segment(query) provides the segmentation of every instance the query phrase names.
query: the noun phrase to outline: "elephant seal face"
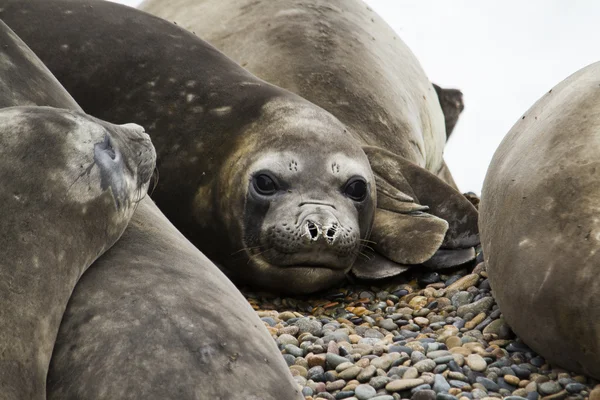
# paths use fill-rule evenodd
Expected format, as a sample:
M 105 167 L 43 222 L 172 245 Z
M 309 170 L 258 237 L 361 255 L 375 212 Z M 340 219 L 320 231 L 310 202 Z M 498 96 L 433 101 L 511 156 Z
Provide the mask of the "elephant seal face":
M 247 256 L 247 262 L 240 262 L 240 257 L 234 255 L 230 268 L 245 281 L 273 290 L 299 293 L 310 292 L 330 286 L 334 280 L 342 280 L 359 254 L 373 222 L 375 206 L 375 182 L 368 160 L 360 145 L 349 137 L 341 123 L 332 117 L 295 107 L 293 116 L 280 107 L 276 111 L 277 117 L 266 130 L 263 124 L 259 134 L 244 144 L 241 159 L 230 163 L 229 171 L 234 171 L 234 181 L 239 183 L 229 185 L 228 194 L 244 200 L 231 205 L 227 214 L 236 218 L 230 229 L 238 231 L 239 246 Z M 303 123 L 296 123 L 299 117 Z

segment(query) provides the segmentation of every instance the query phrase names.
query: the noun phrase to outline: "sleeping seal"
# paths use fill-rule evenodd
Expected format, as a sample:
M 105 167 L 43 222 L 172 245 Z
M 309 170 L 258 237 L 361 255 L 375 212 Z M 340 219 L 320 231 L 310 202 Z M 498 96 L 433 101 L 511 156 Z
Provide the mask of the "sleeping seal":
M 600 228 L 598 216 L 598 200 L 600 196 L 599 160 L 600 144 L 598 137 L 600 129 L 600 63 L 595 63 L 570 76 L 535 103 L 513 127 L 501 143 L 492 160 L 484 182 L 480 205 L 482 243 L 493 293 L 507 321 L 516 333 L 533 349 L 553 364 L 600 379 L 600 275 L 597 270 L 600 263 Z
M 0 232 L 2 243 L 0 250 L 0 386 L 3 399 L 45 399 L 47 373 L 51 355 L 61 319 L 75 284 L 84 271 L 121 236 L 138 203 L 145 194 L 154 166 L 155 154 L 148 135 L 137 125 L 113 125 L 84 114 L 32 52 L 0 20 L 0 41 L 3 47 L 0 62 L 0 154 L 1 203 Z M 58 102 L 74 110 L 45 107 Z
M 328 287 L 343 279 L 369 239 L 379 255 L 360 259 L 373 278 L 404 272 L 405 266 L 426 263 L 432 267 L 454 265 L 472 257 L 470 248 L 477 240 L 476 211 L 456 190 L 416 163 L 360 139 L 375 134 L 354 131 L 329 113 L 298 96 L 260 80 L 190 32 L 149 14 L 113 3 L 97 1 L 0 1 L 0 15 L 36 53 L 87 112 L 110 121 L 135 120 L 147 128 L 157 149 L 160 180 L 152 198 L 180 231 L 238 282 L 256 285 L 275 291 L 306 293 Z M 417 85 L 427 97 L 412 104 L 426 123 L 444 126 L 439 106 L 431 122 L 425 106 L 437 101 L 433 88 L 424 81 Z M 439 146 L 437 135 L 432 142 L 417 139 L 418 147 L 407 147 L 409 152 Z M 441 168 L 441 154 L 427 161 L 435 168 Z
M 301 399 L 298 389 L 274 342 L 262 322 L 233 284 L 204 256 L 176 230 L 148 197 L 141 200 L 125 232 L 113 247 L 95 262 L 78 282 L 65 311 L 65 304 L 79 275 L 101 252 L 109 247 L 123 229 L 131 212 L 119 186 L 114 185 L 100 195 L 97 189 L 104 183 L 119 182 L 118 170 L 112 172 L 106 154 L 123 163 L 133 159 L 128 151 L 135 152 L 139 181 L 146 182 L 153 167 L 144 158 L 148 137 L 127 136 L 125 147 L 116 135 L 112 150 L 103 142 L 95 145 L 100 179 L 83 152 L 99 140 L 87 135 L 106 128 L 79 112 L 38 107 L 14 107 L 0 110 L 0 127 L 3 161 L 24 172 L 17 180 L 4 165 L 0 169 L 3 178 L 16 180 L 6 193 L 7 212 L 16 214 L 11 220 L 3 215 L 4 237 L 15 238 L 5 248 L 18 268 L 16 277 L 7 273 L 8 264 L 0 265 L 3 278 L 0 346 L 3 350 L 0 378 L 3 399 L 44 399 L 46 390 L 49 399 L 120 399 L 131 398 L 184 400 L 199 399 Z M 4 57 L 0 77 L 5 86 L 0 99 L 1 106 L 19 103 L 43 105 L 79 110 L 79 106 L 28 48 L 4 25 L 0 23 Z M 81 176 L 75 176 L 62 162 L 71 162 L 77 174 L 87 168 Z M 137 135 L 140 131 L 133 126 L 106 127 L 131 131 Z M 126 169 L 121 175 L 123 181 L 136 171 Z M 116 201 L 122 205 L 119 214 L 110 206 Z M 34 198 L 35 184 L 43 193 Z M 27 315 L 16 318 L 15 313 L 24 311 Z M 63 181 L 71 184 L 70 190 L 64 189 Z M 24 218 L 25 210 L 36 215 Z M 33 324 L 35 331 L 27 330 L 27 324 Z M 18 357 L 34 362 L 29 365 Z

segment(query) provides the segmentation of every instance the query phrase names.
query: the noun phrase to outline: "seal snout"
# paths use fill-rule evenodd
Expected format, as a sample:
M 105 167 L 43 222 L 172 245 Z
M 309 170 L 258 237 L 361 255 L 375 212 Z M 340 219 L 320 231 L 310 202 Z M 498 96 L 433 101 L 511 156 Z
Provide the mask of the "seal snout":
M 339 224 L 338 224 L 337 220 L 329 220 L 324 223 L 321 223 L 310 219 L 306 219 L 304 225 L 305 235 L 311 242 L 323 241 L 329 245 L 333 245 L 335 240 L 337 236 Z

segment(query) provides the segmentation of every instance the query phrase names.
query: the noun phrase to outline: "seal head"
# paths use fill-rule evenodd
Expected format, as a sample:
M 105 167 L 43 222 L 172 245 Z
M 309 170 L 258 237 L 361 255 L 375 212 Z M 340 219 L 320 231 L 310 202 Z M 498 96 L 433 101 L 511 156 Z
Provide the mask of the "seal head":
M 216 207 L 225 230 L 230 233 L 231 251 L 225 266 L 227 271 L 233 271 L 232 277 L 252 280 L 268 288 L 280 287 L 284 281 L 287 288 L 297 293 L 310 292 L 330 286 L 332 280 L 342 280 L 359 254 L 372 225 L 376 203 L 374 177 L 367 157 L 358 142 L 348 138 L 344 126 L 334 117 L 311 104 L 285 98 L 273 100 L 263 106 L 260 129 L 251 125 L 238 142 L 237 148 L 222 165 L 220 176 L 210 189 L 218 192 Z M 201 203 L 207 200 L 206 188 L 201 188 L 196 195 L 196 202 Z M 206 220 L 207 215 L 196 215 L 200 223 Z M 248 258 L 246 263 L 240 263 L 241 252 Z M 197 204 L 196 210 L 211 209 Z

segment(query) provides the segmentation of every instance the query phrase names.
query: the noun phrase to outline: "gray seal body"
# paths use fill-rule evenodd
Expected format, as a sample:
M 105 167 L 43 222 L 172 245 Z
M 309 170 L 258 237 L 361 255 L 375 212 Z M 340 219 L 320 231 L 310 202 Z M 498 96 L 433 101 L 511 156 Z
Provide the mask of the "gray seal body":
M 52 359 L 48 382 L 48 399 L 149 399 L 195 400 L 210 399 L 250 399 L 273 400 L 302 398 L 276 345 L 262 322 L 235 286 L 167 220 L 150 198 L 145 198 L 140 204 L 121 239 L 88 270 L 78 283 L 62 322 Z
M 0 22 L 0 40 L 3 44 L 0 66 L 0 106 L 0 178 L 2 182 L 0 226 L 1 247 L 0 278 L 0 388 L 4 399 L 44 399 L 49 363 L 60 322 L 76 282 L 89 266 L 118 240 L 128 223 L 138 203 L 145 194 L 154 166 L 155 154 L 148 135 L 137 125 L 113 125 L 84 114 L 65 90 L 28 48 L 4 23 Z
M 197 34 L 260 78 L 291 91 L 329 111 L 348 127 L 350 133 L 366 145 L 382 147 L 438 175 L 446 175 L 442 154 L 446 139 L 444 118 L 436 92 L 413 53 L 384 21 L 361 0 L 290 0 L 268 1 L 240 0 L 175 0 L 167 2 L 159 0 L 145 0 L 138 8 L 173 22 Z
M 147 127 L 157 151 L 160 179 L 152 198 L 178 229 L 235 281 L 278 291 L 305 293 L 317 291 L 343 280 L 351 267 L 368 264 L 362 276 L 381 278 L 425 262 L 432 267 L 451 266 L 473 257 L 472 245 L 477 242 L 476 211 L 456 190 L 423 167 L 428 163 L 439 166 L 442 159 L 414 159 L 390 152 L 360 138 L 367 136 L 375 141 L 376 134 L 357 133 L 327 111 L 292 93 L 257 78 L 211 46 L 180 27 L 141 11 L 108 2 L 55 0 L 26 2 L 3 0 L 0 15 L 35 52 L 88 113 L 116 122 L 133 120 Z M 375 241 L 374 250 L 396 267 L 382 274 L 375 257 L 365 254 L 367 241 Z M 437 98 L 427 79 L 415 73 L 421 82 L 417 86 L 432 96 L 418 101 L 429 104 Z M 414 127 L 423 125 L 427 113 L 414 103 Z M 454 251 L 457 257 L 438 257 L 438 248 Z M 434 120 L 443 129 L 443 118 L 438 107 Z M 412 150 L 427 147 L 422 140 Z
M 553 364 L 600 379 L 600 299 L 600 276 L 597 271 L 600 260 L 600 228 L 598 217 L 598 199 L 600 195 L 599 162 L 600 98 L 600 63 L 595 63 L 571 75 L 536 102 L 513 127 L 501 143 L 492 160 L 484 182 L 480 206 L 482 243 L 493 293 L 507 321 L 515 332 L 527 344 Z

